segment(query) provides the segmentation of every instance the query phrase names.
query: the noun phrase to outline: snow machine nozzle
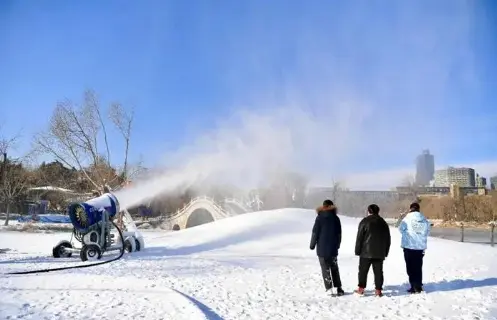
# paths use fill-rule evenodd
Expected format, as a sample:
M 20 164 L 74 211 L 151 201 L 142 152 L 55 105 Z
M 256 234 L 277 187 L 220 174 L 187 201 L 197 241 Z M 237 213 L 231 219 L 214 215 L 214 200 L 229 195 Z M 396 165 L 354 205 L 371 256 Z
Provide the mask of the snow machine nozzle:
M 106 211 L 110 220 L 115 217 L 120 210 L 117 198 L 112 193 L 106 193 L 98 197 L 91 199 L 85 202 L 80 202 L 69 205 L 68 211 L 71 222 L 75 229 L 83 233 L 87 232 L 96 224 L 103 220 L 103 212 Z

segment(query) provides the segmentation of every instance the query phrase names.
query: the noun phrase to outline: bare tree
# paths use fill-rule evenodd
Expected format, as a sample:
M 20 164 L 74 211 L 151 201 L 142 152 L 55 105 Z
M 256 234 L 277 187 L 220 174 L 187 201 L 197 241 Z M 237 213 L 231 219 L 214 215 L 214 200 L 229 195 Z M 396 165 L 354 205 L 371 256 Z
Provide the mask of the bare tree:
M 124 140 L 125 146 L 125 151 L 124 162 L 122 170 L 123 179 L 127 180 L 128 176 L 128 160 L 129 148 L 134 117 L 134 110 L 132 110 L 128 114 L 119 103 L 113 103 L 110 109 L 110 118 L 121 134 Z
M 415 187 L 415 179 L 413 175 L 407 175 L 402 179 L 401 184 L 401 186 L 406 187 Z
M 332 182 L 332 187 L 331 192 L 332 192 L 331 196 L 331 200 L 334 202 L 336 202 L 338 198 L 340 192 L 344 190 L 342 187 L 342 183 L 340 181 L 333 179 Z
M 418 193 L 418 189 L 416 184 L 415 182 L 415 178 L 411 175 L 407 175 L 402 179 L 401 183 L 402 191 L 408 196 L 410 200 L 414 201 L 417 200 Z
M 267 178 L 269 182 L 268 184 L 258 189 L 258 193 L 260 196 L 263 203 L 264 209 L 274 209 L 288 207 L 288 206 L 295 207 L 302 207 L 304 204 L 307 186 L 307 181 L 305 177 L 297 172 L 295 172 L 284 170 L 280 170 L 272 173 L 272 176 Z
M 14 148 L 15 144 L 16 144 L 20 137 L 20 135 L 15 135 L 15 136 L 10 138 L 0 137 L 0 154 L 4 154 L 8 152 L 12 148 Z
M 0 167 L 0 188 L 3 186 L 6 174 L 7 156 L 8 151 L 15 145 L 19 137 L 18 135 L 13 137 L 14 138 L 8 138 L 2 135 L 0 135 L 0 155 L 3 159 L 2 163 Z
M 3 158 L 2 166 L 0 168 L 0 186 L 3 185 L 3 180 L 5 176 L 6 172 L 6 167 L 7 163 L 6 161 L 8 152 L 12 149 L 14 149 L 20 137 L 20 134 L 17 134 L 12 137 L 6 137 L 2 135 L 0 135 L 0 154 Z
M 414 201 L 419 201 L 418 193 L 418 189 L 415 181 L 415 177 L 412 175 L 407 175 L 401 180 L 400 187 L 396 189 L 400 192 L 399 197 L 397 201 L 393 206 L 393 210 L 398 211 L 398 219 L 396 222 L 395 226 L 398 226 L 403 219 L 406 215 L 408 213 L 410 204 Z
M 129 163 L 129 151 L 133 119 L 133 112 L 127 113 L 120 104 L 113 104 L 109 110 L 109 118 L 104 118 L 102 109 L 95 93 L 90 90 L 85 92 L 83 105 L 79 106 L 68 100 L 58 103 L 52 115 L 48 130 L 35 136 L 35 145 L 41 153 L 49 154 L 69 168 L 75 167 L 83 178 L 98 190 L 102 190 L 105 185 L 119 186 L 128 179 Z M 110 120 L 123 136 L 125 145 L 124 164 L 119 170 L 118 166 L 111 163 L 111 142 L 109 141 L 107 124 L 106 120 Z
M 10 218 L 10 209 L 13 203 L 17 203 L 19 199 L 26 191 L 29 185 L 29 173 L 23 166 L 21 162 L 16 161 L 12 161 L 4 157 L 3 162 L 8 164 L 4 166 L 6 169 L 4 175 L 3 184 L 0 190 L 0 199 L 5 203 L 6 209 L 6 216 L 5 225 L 8 225 Z
M 492 221 L 497 222 L 497 190 L 492 190 L 489 195 L 490 197 L 490 201 L 492 209 Z
M 1 156 L 0 177 L 0 201 L 5 204 L 6 216 L 5 225 L 8 225 L 10 218 L 10 213 L 11 205 L 16 202 L 21 195 L 25 192 L 29 182 L 29 176 L 27 171 L 23 166 L 22 161 L 29 159 L 30 154 L 15 160 L 8 157 L 9 152 L 14 149 L 21 135 L 17 134 L 10 138 L 0 137 L 0 152 Z

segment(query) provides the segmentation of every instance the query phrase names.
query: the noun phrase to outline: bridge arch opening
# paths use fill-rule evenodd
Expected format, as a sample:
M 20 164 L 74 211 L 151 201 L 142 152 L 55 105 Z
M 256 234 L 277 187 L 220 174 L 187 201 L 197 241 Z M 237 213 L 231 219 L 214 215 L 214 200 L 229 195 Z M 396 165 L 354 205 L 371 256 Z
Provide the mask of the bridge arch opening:
M 215 221 L 214 217 L 213 216 L 208 210 L 201 208 L 194 210 L 187 219 L 186 228 L 188 228 L 208 223 Z

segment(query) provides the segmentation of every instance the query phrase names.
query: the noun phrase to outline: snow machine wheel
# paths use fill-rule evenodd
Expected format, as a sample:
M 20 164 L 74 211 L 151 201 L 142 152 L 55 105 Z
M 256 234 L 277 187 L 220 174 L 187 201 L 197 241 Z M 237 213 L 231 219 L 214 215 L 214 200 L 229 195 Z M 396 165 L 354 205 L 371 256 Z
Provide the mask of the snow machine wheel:
M 135 251 L 139 251 L 141 250 L 140 243 L 137 238 L 136 240 L 135 238 Z
M 68 241 L 61 241 L 60 243 L 56 245 L 53 249 L 53 257 L 56 258 L 68 258 L 72 256 L 72 252 L 66 251 L 65 248 L 73 248 L 72 244 Z
M 82 261 L 88 261 L 97 260 L 101 259 L 102 255 L 102 251 L 101 251 L 100 247 L 94 244 L 90 244 L 88 245 L 84 245 L 80 253 L 80 257 Z
M 131 253 L 133 250 L 132 244 L 129 239 L 125 241 L 124 245 L 124 249 L 126 253 Z

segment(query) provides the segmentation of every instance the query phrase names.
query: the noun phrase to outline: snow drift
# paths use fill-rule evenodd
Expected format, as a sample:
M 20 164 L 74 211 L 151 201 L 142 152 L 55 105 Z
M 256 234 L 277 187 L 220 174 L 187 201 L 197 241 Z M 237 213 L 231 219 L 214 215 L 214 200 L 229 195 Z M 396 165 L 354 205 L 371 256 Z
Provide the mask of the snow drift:
M 414 296 L 406 295 L 407 281 L 398 231 L 392 228 L 392 246 L 390 254 L 385 263 L 385 294 L 383 298 L 347 296 L 334 298 L 325 295 L 315 252 L 309 250 L 310 233 L 315 217 L 314 210 L 285 209 L 246 214 L 175 232 L 144 232 L 148 249 L 128 255 L 124 259 L 106 266 L 41 275 L 17 277 L 1 277 L 0 282 L 0 317 L 30 316 L 34 318 L 75 319 L 103 318 L 192 319 L 327 319 L 331 317 L 342 319 L 362 318 L 415 319 L 497 319 L 497 307 L 494 302 L 497 297 L 497 250 L 488 246 L 430 238 L 425 259 L 424 274 L 426 294 Z M 64 235 L 0 233 L 0 244 L 22 251 L 0 255 L 0 272 L 51 266 L 78 262 L 56 261 L 48 257 L 53 244 Z M 356 288 L 358 258 L 353 255 L 358 219 L 341 216 L 343 231 L 343 239 L 339 259 L 340 271 L 345 291 L 350 292 Z M 368 290 L 374 290 L 372 272 L 368 280 Z M 102 306 L 101 295 L 113 298 Z

